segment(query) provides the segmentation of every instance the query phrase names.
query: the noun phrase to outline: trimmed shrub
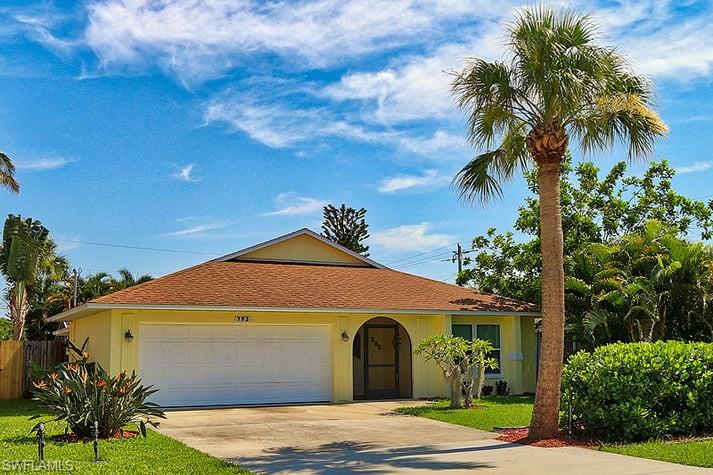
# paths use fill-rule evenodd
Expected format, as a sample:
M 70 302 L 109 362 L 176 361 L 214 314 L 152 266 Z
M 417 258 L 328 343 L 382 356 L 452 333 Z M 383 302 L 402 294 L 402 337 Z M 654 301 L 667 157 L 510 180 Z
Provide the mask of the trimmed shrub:
M 501 380 L 496 382 L 495 389 L 497 395 L 502 396 L 508 395 L 510 393 L 510 389 L 508 384 L 505 380 Z
M 566 419 L 571 388 L 573 428 L 582 435 L 600 440 L 628 442 L 671 436 L 693 435 L 713 432 L 713 344 L 669 342 L 615 344 L 599 347 L 592 353 L 580 352 L 570 357 L 564 369 L 562 382 L 563 388 L 562 407 Z
M 105 438 L 116 436 L 129 424 L 136 424 L 142 435 L 146 436 L 146 424 L 158 426 L 150 417 L 165 418 L 163 411 L 155 404 L 144 400 L 157 391 L 149 387 L 142 386 L 134 373 L 128 375 L 123 371 L 117 376 L 109 376 L 100 365 L 77 363 L 63 363 L 52 371 L 40 373 L 41 377 L 33 382 L 33 394 L 42 408 L 55 416 L 55 421 L 65 421 L 72 433 L 80 437 L 88 438 L 92 436 L 94 421 L 98 422 L 99 436 Z M 36 415 L 32 419 L 44 416 Z

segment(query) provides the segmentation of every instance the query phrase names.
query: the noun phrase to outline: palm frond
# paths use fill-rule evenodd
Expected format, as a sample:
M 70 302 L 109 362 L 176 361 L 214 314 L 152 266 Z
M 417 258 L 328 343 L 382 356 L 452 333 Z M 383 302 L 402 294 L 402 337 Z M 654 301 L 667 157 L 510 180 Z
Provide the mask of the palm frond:
M 502 197 L 502 188 L 496 177 L 492 175 L 490 169 L 496 155 L 502 153 L 499 149 L 491 152 L 487 152 L 476 157 L 460 170 L 454 179 L 453 183 L 459 190 L 460 198 L 466 201 L 475 201 L 486 202 L 493 198 L 498 198 Z
M 483 203 L 502 197 L 502 190 L 501 183 L 510 180 L 517 170 L 527 169 L 529 157 L 527 153 L 525 127 L 523 123 L 512 124 L 504 136 L 501 145 L 498 149 L 481 154 L 469 162 L 455 177 L 453 182 L 459 191 L 461 199 L 471 202 L 476 201 Z
M 15 169 L 14 163 L 12 161 L 6 154 L 0 152 L 0 186 L 4 187 L 9 189 L 15 193 L 19 193 L 20 188 L 19 184 L 14 177 Z

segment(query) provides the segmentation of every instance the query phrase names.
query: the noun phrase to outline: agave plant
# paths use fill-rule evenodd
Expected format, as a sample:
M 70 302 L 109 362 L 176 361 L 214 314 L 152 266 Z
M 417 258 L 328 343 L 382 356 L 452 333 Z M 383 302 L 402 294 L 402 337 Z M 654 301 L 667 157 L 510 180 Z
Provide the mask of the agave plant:
M 156 403 L 147 402 L 146 398 L 158 391 L 150 386 L 141 385 L 134 372 L 129 376 L 124 370 L 118 376 L 109 376 L 100 365 L 79 363 L 63 363 L 51 371 L 41 373 L 39 378 L 34 381 L 32 392 L 39 402 L 41 407 L 56 417 L 53 421 L 65 421 L 73 434 L 80 437 L 92 437 L 94 422 L 98 423 L 99 437 L 106 438 L 113 437 L 123 432 L 126 426 L 135 424 L 143 436 L 147 434 L 146 425 L 159 426 L 151 417 L 166 418 L 163 412 Z M 35 415 L 30 419 L 35 419 L 43 416 Z

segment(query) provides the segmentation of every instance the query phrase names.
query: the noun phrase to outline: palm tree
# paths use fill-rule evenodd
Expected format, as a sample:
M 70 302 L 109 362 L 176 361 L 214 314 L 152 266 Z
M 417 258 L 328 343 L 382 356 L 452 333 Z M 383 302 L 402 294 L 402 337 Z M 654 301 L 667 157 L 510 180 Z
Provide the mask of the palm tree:
M 15 167 L 12 161 L 8 156 L 1 152 L 0 153 L 0 186 L 8 188 L 15 193 L 19 193 L 19 185 L 14 176 L 15 171 Z
M 86 302 L 111 293 L 117 290 L 117 282 L 111 275 L 105 272 L 100 272 L 90 275 L 80 283 L 78 290 L 80 302 Z
M 10 286 L 8 290 L 8 299 L 11 319 L 13 324 L 13 337 L 17 340 L 22 340 L 25 333 L 25 320 L 30 307 L 30 291 L 36 280 L 40 263 L 45 260 L 50 248 L 49 232 L 39 221 L 28 218 L 24 220 L 19 216 L 9 215 L 4 225 L 2 247 L 0 251 L 0 270 Z
M 543 337 L 535 403 L 529 436 L 536 438 L 555 437 L 558 433 L 558 415 L 560 400 L 560 383 L 564 341 L 564 297 L 563 240 L 560 203 L 560 177 L 562 162 L 571 140 L 575 140 L 584 152 L 610 149 L 617 140 L 627 147 L 630 158 L 649 156 L 656 138 L 666 133 L 666 126 L 652 109 L 652 86 L 648 80 L 631 69 L 623 56 L 613 49 L 597 45 L 597 30 L 590 17 L 541 7 L 522 11 L 509 29 L 509 60 L 490 62 L 475 58 L 469 59 L 465 69 L 454 74 L 452 91 L 469 119 L 469 139 L 474 147 L 488 150 L 470 161 L 454 178 L 462 199 L 486 201 L 503 195 L 501 183 L 511 179 L 516 172 L 534 165 L 537 171 L 540 205 L 540 234 L 543 267 L 541 277 Z
M 121 278 L 120 280 L 116 281 L 117 290 L 125 289 L 126 288 L 153 280 L 153 277 L 147 274 L 136 277 L 126 268 L 118 269 L 118 272 Z

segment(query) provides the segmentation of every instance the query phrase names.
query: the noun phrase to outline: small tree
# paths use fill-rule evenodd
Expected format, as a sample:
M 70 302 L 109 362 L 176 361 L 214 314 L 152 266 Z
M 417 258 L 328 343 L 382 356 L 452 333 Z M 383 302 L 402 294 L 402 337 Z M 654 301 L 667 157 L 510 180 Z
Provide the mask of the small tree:
M 366 208 L 357 209 L 348 207 L 344 204 L 337 208 L 330 204 L 324 207 L 323 212 L 322 236 L 357 253 L 368 256 L 369 246 L 364 245 L 363 241 L 369 237 L 368 230 L 368 225 L 365 220 Z
M 449 335 L 435 335 L 424 339 L 415 350 L 416 355 L 423 355 L 427 361 L 432 360 L 439 366 L 449 383 L 451 392 L 450 407 L 455 408 L 470 407 L 473 399 L 473 390 L 474 384 L 473 373 L 477 369 L 479 374 L 477 395 L 479 399 L 484 381 L 485 369 L 497 367 L 497 361 L 486 356 L 493 350 L 492 345 L 487 341 L 477 339 L 470 341 L 463 338 Z
M 482 395 L 482 391 L 485 381 L 485 373 L 487 369 L 498 369 L 498 360 L 489 356 L 494 348 L 490 342 L 485 340 L 476 339 L 471 342 L 471 353 L 470 357 L 473 361 L 473 366 L 477 369 L 478 375 L 478 382 L 476 394 L 479 401 Z

